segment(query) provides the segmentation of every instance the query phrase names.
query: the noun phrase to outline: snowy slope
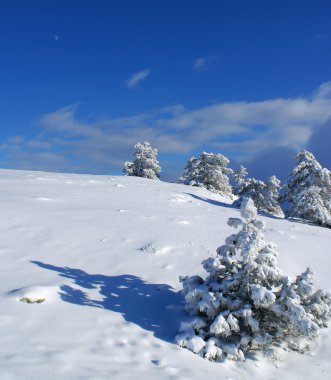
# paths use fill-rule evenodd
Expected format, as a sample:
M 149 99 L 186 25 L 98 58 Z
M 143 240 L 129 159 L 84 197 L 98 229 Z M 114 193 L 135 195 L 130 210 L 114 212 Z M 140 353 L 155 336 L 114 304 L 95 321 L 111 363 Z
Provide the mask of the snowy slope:
M 238 216 L 238 211 L 221 199 L 207 191 L 192 187 L 132 177 L 115 177 L 0 170 L 1 229 L 0 240 L 0 340 L 0 379 L 156 379 L 289 379 L 329 379 L 331 371 L 331 353 L 330 330 L 326 330 L 307 356 L 288 352 L 281 361 L 261 360 L 248 360 L 244 363 L 211 363 L 173 344 L 180 322 L 185 317 L 178 279 L 180 275 L 204 274 L 200 261 L 214 254 L 216 249 L 233 230 L 225 224 L 229 216 Z M 330 290 L 331 230 L 310 225 L 262 216 L 266 223 L 266 237 L 279 245 L 279 266 L 290 275 L 297 274 L 309 266 L 317 272 L 316 285 Z M 30 304 L 18 301 L 24 297 L 45 302 Z

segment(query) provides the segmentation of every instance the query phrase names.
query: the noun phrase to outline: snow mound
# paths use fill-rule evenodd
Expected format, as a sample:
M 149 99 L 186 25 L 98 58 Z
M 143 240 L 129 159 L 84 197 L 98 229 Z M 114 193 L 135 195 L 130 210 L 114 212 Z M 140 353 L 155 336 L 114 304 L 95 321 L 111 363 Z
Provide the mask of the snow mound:
M 35 303 L 52 302 L 59 300 L 59 286 L 28 286 L 22 288 L 13 290 L 8 293 L 9 296 L 19 301 L 31 304 Z

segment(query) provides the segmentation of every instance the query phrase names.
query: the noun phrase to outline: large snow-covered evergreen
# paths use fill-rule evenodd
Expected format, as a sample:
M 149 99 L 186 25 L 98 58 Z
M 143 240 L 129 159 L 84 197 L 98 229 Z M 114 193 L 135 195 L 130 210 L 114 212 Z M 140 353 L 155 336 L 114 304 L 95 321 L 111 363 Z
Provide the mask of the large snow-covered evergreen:
M 277 346 L 302 351 L 306 350 L 310 341 L 319 335 L 321 328 L 326 327 L 330 316 L 330 295 L 322 290 L 313 290 L 313 273 L 309 268 L 302 274 L 291 280 L 281 272 L 277 265 L 277 252 L 275 244 L 266 242 L 263 233 L 263 223 L 257 219 L 257 210 L 252 200 L 246 197 L 242 202 L 241 209 L 242 219 L 229 218 L 228 222 L 230 226 L 242 228 L 239 232 L 228 237 L 224 245 L 218 248 L 216 257 L 205 260 L 202 267 L 209 273 L 206 279 L 196 276 L 181 278 L 187 311 L 194 317 L 191 321 L 183 323 L 176 339 L 178 344 L 210 360 L 223 359 L 244 360 L 247 353 L 256 350 L 261 350 L 272 356 Z
M 284 199 L 288 204 L 288 216 L 293 217 L 297 217 L 311 221 L 318 224 L 331 226 L 331 174 L 329 170 L 320 165 L 311 152 L 305 150 L 295 154 L 296 166 L 290 174 L 290 178 L 284 189 L 285 194 Z
M 230 197 L 232 194 L 232 190 L 229 181 L 228 175 L 232 173 L 232 169 L 228 168 L 229 159 L 220 154 L 202 152 L 199 158 L 193 157 L 187 162 L 183 175 L 180 179 L 181 183 L 189 185 L 202 187 L 212 192 L 220 194 L 220 195 Z
M 147 178 L 152 179 L 157 179 L 160 177 L 160 173 L 161 169 L 158 161 L 157 160 L 157 149 L 153 149 L 148 142 L 140 143 L 138 142 L 135 146 L 135 154 L 134 152 L 135 160 L 132 162 L 125 162 L 123 172 L 128 176 L 134 176 Z

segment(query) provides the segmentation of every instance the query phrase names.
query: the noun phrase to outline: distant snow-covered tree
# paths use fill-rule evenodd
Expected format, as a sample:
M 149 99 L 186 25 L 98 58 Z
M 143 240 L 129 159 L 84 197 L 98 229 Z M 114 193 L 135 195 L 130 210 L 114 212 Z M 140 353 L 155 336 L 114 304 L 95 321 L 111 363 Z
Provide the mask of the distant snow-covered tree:
M 284 217 L 284 214 L 280 206 L 280 196 L 279 192 L 281 188 L 281 183 L 279 179 L 275 176 L 271 176 L 266 184 L 266 186 L 263 191 L 264 198 L 264 202 L 263 209 L 267 212 L 276 216 Z
M 280 187 L 280 182 L 275 175 L 269 178 L 267 183 L 253 178 L 248 178 L 243 180 L 240 185 L 238 193 L 239 198 L 236 200 L 235 205 L 240 206 L 243 199 L 248 197 L 252 199 L 254 203 L 256 208 L 260 211 L 264 211 L 273 215 L 281 217 L 284 217 L 284 214 L 281 208 L 279 203 L 280 197 L 279 193 Z
M 216 154 L 203 152 L 199 158 L 192 157 L 187 163 L 183 175 L 180 179 L 181 183 L 189 185 L 202 187 L 219 194 L 228 197 L 232 195 L 232 190 L 229 181 L 228 175 L 232 173 L 232 169 L 228 168 L 229 159 L 220 154 Z
M 240 165 L 239 169 L 233 172 L 232 179 L 234 183 L 233 190 L 234 194 L 237 195 L 240 193 L 241 187 L 243 185 L 245 178 L 246 177 L 248 173 L 246 169 L 243 165 Z
M 235 204 L 240 206 L 244 198 L 248 197 L 252 199 L 254 203 L 258 210 L 265 210 L 265 190 L 267 186 L 266 183 L 260 180 L 256 180 L 255 178 L 246 178 L 241 184 L 238 194 L 239 197 Z
M 284 189 L 284 196 L 283 200 L 288 203 L 288 216 L 306 219 L 318 224 L 331 226 L 331 175 L 330 171 L 319 164 L 312 153 L 304 150 L 296 154 L 296 166 L 290 174 L 290 178 Z
M 175 337 L 178 344 L 210 360 L 225 359 L 244 360 L 247 353 L 256 350 L 261 350 L 272 357 L 280 347 L 288 348 L 303 352 L 307 349 L 310 341 L 319 335 L 321 328 L 326 327 L 330 318 L 331 295 L 323 290 L 313 290 L 313 272 L 308 269 L 292 281 L 280 271 L 277 265 L 277 250 L 275 244 L 266 242 L 263 232 L 264 223 L 256 219 L 257 211 L 252 200 L 246 197 L 241 204 L 241 219 L 229 218 L 228 225 L 241 228 L 239 232 L 228 237 L 224 245 L 217 249 L 217 256 L 203 261 L 203 266 L 209 275 L 204 279 L 199 276 L 181 278 L 187 312 L 193 316 L 190 320 L 181 324 L 180 333 Z
M 135 146 L 135 154 L 134 152 L 135 160 L 132 162 L 125 162 L 123 172 L 128 176 L 134 176 L 147 178 L 152 179 L 157 179 L 160 177 L 160 173 L 161 169 L 157 160 L 157 149 L 153 149 L 148 142 L 140 143 L 138 142 Z

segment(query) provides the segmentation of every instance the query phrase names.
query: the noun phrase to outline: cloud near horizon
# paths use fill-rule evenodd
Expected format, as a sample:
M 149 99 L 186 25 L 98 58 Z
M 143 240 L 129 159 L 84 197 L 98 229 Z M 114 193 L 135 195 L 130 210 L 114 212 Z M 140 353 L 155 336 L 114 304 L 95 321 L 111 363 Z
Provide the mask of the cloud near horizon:
M 39 131 L 33 139 L 26 139 L 22 136 L 13 136 L 0 146 L 0 150 L 5 157 L 1 166 L 24 169 L 80 172 L 101 174 L 121 170 L 124 161 L 132 159 L 133 147 L 138 141 L 148 140 L 153 147 L 157 148 L 164 159 L 181 164 L 179 168 L 164 168 L 164 172 L 181 170 L 186 160 L 193 154 L 203 150 L 222 153 L 234 161 L 248 164 L 272 150 L 285 151 L 296 151 L 307 147 L 314 136 L 318 135 L 331 117 L 331 81 L 321 85 L 317 91 L 310 97 L 272 99 L 258 102 L 226 102 L 192 110 L 186 109 L 182 104 L 136 115 L 119 118 L 111 118 L 86 122 L 78 119 L 76 115 L 78 105 L 70 105 L 42 116 L 39 120 Z
M 128 88 L 133 89 L 138 87 L 140 83 L 146 79 L 150 74 L 152 72 L 148 69 L 146 69 L 135 73 L 128 78 L 126 79 L 125 84 Z

